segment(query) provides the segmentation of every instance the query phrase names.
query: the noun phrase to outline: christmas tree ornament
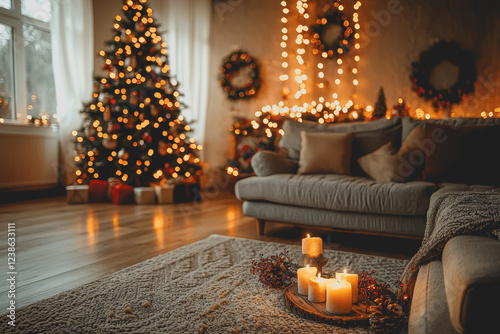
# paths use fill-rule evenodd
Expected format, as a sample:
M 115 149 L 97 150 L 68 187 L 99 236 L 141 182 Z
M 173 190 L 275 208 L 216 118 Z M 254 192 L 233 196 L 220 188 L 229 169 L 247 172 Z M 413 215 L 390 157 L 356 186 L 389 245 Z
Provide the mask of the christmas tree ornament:
M 105 93 L 101 93 L 100 95 L 99 93 L 98 101 L 104 104 L 107 104 L 108 103 L 110 98 L 109 94 Z
M 121 127 L 120 126 L 118 123 L 114 122 L 109 122 L 107 126 L 107 132 L 110 133 L 115 133 L 119 131 Z
M 97 129 L 91 124 L 90 124 L 84 129 L 84 133 L 86 137 L 93 137 L 97 135 Z
M 109 150 L 112 150 L 116 148 L 118 144 L 117 140 L 112 138 L 108 136 L 108 137 L 103 139 L 102 142 L 103 147 L 104 147 Z
M 130 56 L 126 58 L 125 58 L 124 62 L 124 66 L 127 70 L 127 72 L 133 72 L 137 65 L 137 60 L 135 56 Z M 127 69 L 130 68 L 130 70 Z
M 151 116 L 156 117 L 159 115 L 159 111 L 157 107 L 153 104 L 151 104 L 150 107 L 150 112 Z
M 117 154 L 118 158 L 121 159 L 127 160 L 128 158 L 128 154 L 125 149 L 122 148 Z
M 163 141 L 159 141 L 158 146 L 158 151 L 160 155 L 164 156 L 168 154 L 167 148 L 168 150 L 168 145 Z
M 148 144 L 150 144 L 151 143 L 153 139 L 151 135 L 147 132 L 145 133 L 144 133 L 142 137 L 144 141 Z
M 144 32 L 146 28 L 145 24 L 141 21 L 137 23 L 136 22 L 135 29 L 139 32 Z
M 121 34 L 120 35 L 120 39 L 123 43 L 127 43 L 127 44 L 132 42 L 132 40 L 133 36 L 130 34 L 128 34 L 126 30 L 122 30 Z
M 111 111 L 109 107 L 106 107 L 104 112 L 103 115 L 103 119 L 104 121 L 108 121 L 111 120 Z

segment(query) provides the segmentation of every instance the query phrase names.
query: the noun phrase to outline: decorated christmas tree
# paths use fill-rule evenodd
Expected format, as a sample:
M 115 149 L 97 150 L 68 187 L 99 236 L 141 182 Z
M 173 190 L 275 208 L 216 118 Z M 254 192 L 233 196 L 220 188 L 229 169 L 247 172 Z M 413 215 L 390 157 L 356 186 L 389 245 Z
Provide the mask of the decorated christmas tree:
M 386 116 L 387 110 L 386 100 L 383 88 L 382 86 L 379 90 L 378 95 L 377 101 L 374 108 L 372 116 L 373 120 L 374 119 L 382 118 Z
M 82 127 L 79 131 L 73 131 L 76 141 L 77 182 L 81 184 L 93 179 L 106 179 L 115 177 L 126 183 L 136 186 L 182 177 L 189 178 L 200 172 L 200 166 L 197 151 L 202 148 L 187 136 L 190 128 L 181 114 L 182 104 L 178 99 L 180 95 L 178 84 L 170 74 L 167 55 L 166 44 L 158 34 L 158 25 L 154 24 L 151 8 L 146 5 L 147 0 L 124 0 L 123 15 L 116 15 L 113 27 L 114 38 L 107 43 L 109 47 L 108 51 L 101 50 L 98 54 L 104 58 L 104 70 L 108 74 L 103 77 L 95 77 L 93 99 L 84 106 L 82 113 L 85 115 Z

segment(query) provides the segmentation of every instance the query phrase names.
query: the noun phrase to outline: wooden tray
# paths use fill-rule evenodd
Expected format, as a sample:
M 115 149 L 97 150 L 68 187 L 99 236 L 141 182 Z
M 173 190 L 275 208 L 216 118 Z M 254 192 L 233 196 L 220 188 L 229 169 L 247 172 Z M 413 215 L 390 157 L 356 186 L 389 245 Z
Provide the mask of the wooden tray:
M 359 302 L 353 304 L 351 313 L 346 315 L 335 315 L 326 311 L 326 303 L 313 303 L 308 301 L 307 296 L 298 295 L 297 284 L 294 284 L 284 289 L 285 304 L 292 312 L 304 318 L 320 322 L 334 325 L 342 327 L 350 327 L 365 326 L 369 324 L 369 314 L 368 309 L 369 305 Z

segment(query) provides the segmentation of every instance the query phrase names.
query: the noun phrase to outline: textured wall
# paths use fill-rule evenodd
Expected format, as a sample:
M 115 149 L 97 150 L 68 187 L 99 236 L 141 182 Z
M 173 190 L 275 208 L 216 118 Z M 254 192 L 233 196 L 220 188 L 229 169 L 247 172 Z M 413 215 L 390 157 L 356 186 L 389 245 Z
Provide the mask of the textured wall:
M 472 51 L 477 59 L 476 66 L 479 79 L 476 84 L 476 91 L 460 105 L 452 108 L 456 116 L 478 116 L 483 110 L 490 111 L 500 106 L 500 64 L 498 60 L 500 52 L 500 1 L 483 0 L 362 0 L 362 5 L 359 12 L 361 28 L 362 47 L 360 51 L 358 96 L 356 102 L 366 105 L 375 103 L 379 87 L 383 85 L 389 108 L 399 96 L 404 98 L 413 110 L 419 108 L 434 115 L 431 105 L 412 92 L 409 78 L 412 62 L 417 60 L 419 54 L 429 48 L 438 40 L 455 40 L 465 49 Z M 231 136 L 228 130 L 232 124 L 234 115 L 252 115 L 264 105 L 276 103 L 280 100 L 283 84 L 277 79 L 281 73 L 281 49 L 279 45 L 281 37 L 281 0 L 220 0 L 214 4 L 212 13 L 209 102 L 204 156 L 212 169 L 222 166 L 230 155 L 230 144 Z M 246 101 L 229 102 L 218 84 L 217 77 L 222 58 L 238 48 L 245 49 L 259 61 L 263 83 L 257 97 Z M 121 0 L 94 0 L 96 52 L 103 47 L 104 41 L 109 39 L 113 18 L 121 7 Z M 340 100 L 344 103 L 353 96 L 353 86 L 342 84 L 339 92 Z M 336 69 L 335 60 L 325 60 L 326 80 L 333 80 Z M 155 11 L 162 5 L 161 0 L 149 1 Z M 316 98 L 322 93 L 317 90 L 309 89 L 310 98 Z M 102 65 L 102 60 L 96 59 L 96 72 Z M 313 65 L 307 74 L 311 77 L 315 74 Z M 310 10 L 314 9 L 313 1 Z
M 398 97 L 403 97 L 413 110 L 420 108 L 434 116 L 439 116 L 434 113 L 430 104 L 416 95 L 411 89 L 410 74 L 412 62 L 418 59 L 419 54 L 429 48 L 438 40 L 456 40 L 463 48 L 473 52 L 477 60 L 476 66 L 479 79 L 476 84 L 476 91 L 460 105 L 453 108 L 455 116 L 479 116 L 482 110 L 491 111 L 500 105 L 500 64 L 498 60 L 500 52 L 500 1 L 473 0 L 372 0 L 363 2 L 359 13 L 362 35 L 362 47 L 360 51 L 358 96 L 356 102 L 366 105 L 375 103 L 379 87 L 383 85 L 389 108 L 395 103 Z M 230 145 L 222 144 L 230 141 L 229 129 L 232 123 L 232 116 L 236 114 L 251 115 L 263 105 L 277 103 L 281 96 L 282 83 L 277 79 L 281 72 L 281 49 L 279 45 L 281 34 L 281 11 L 280 0 L 224 0 L 219 2 L 228 6 L 215 6 L 213 11 L 209 109 L 208 114 L 207 139 L 205 145 L 205 155 L 211 169 L 223 165 L 230 154 Z M 263 84 L 257 97 L 248 101 L 228 102 L 217 82 L 218 69 L 223 56 L 240 47 L 251 53 L 261 64 Z M 339 94 L 343 103 L 353 96 L 353 86 L 348 84 L 341 87 Z M 336 69 L 334 60 L 324 60 L 326 78 L 333 78 L 332 74 Z M 320 95 L 316 92 L 310 92 L 312 97 Z

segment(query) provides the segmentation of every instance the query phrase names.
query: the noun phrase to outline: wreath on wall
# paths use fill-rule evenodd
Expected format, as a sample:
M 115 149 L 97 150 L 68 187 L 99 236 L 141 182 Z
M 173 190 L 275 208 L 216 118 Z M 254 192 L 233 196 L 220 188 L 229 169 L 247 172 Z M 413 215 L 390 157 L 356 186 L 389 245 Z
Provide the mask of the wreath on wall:
M 455 104 L 459 104 L 466 96 L 474 91 L 474 84 L 477 75 L 474 64 L 474 58 L 472 53 L 464 50 L 455 42 L 447 42 L 441 41 L 436 44 L 426 51 L 422 52 L 417 62 L 412 63 L 413 71 L 410 77 L 413 84 L 413 90 L 421 97 L 427 100 L 430 100 L 435 108 L 448 108 Z
M 249 98 L 255 96 L 260 87 L 261 81 L 259 75 L 259 69 L 257 64 L 253 58 L 246 52 L 241 50 L 232 53 L 223 59 L 219 81 L 224 91 L 229 99 L 238 99 Z
M 316 20 L 316 24 L 311 27 L 311 34 L 312 36 L 310 40 L 314 54 L 321 54 L 326 58 L 336 58 L 349 51 L 349 42 L 353 36 L 353 31 L 345 14 L 337 10 L 332 10 Z

